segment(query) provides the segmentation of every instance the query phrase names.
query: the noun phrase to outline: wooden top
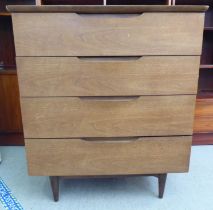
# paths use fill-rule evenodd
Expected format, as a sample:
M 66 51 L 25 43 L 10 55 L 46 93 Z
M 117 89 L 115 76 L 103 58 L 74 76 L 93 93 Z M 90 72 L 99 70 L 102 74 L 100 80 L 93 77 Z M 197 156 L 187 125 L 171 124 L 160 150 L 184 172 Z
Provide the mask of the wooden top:
M 10 12 L 21 13 L 37 13 L 41 12 L 43 13 L 56 12 L 71 13 L 69 12 L 78 13 L 109 13 L 133 13 L 154 12 L 204 12 L 210 7 L 203 5 L 181 5 L 177 6 L 155 5 L 130 5 L 116 6 L 118 5 L 112 6 L 103 6 L 103 5 L 91 6 L 87 5 L 83 6 L 58 5 L 39 6 L 25 5 L 8 5 L 6 9 Z

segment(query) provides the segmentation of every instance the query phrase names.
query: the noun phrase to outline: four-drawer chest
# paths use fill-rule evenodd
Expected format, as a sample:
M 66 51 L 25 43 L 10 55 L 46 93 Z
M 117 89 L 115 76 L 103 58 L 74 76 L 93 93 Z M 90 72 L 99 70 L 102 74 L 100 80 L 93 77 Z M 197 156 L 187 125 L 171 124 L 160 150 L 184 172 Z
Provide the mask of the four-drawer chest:
M 59 177 L 82 177 L 132 175 L 153 175 L 159 178 L 159 196 L 162 197 L 167 173 L 180 172 L 188 172 L 189 165 L 195 102 L 203 32 L 204 13 L 208 6 L 8 6 L 8 10 L 12 12 L 13 26 L 14 31 L 22 114 L 29 174 L 39 176 L 50 176 L 54 199 L 58 201 Z

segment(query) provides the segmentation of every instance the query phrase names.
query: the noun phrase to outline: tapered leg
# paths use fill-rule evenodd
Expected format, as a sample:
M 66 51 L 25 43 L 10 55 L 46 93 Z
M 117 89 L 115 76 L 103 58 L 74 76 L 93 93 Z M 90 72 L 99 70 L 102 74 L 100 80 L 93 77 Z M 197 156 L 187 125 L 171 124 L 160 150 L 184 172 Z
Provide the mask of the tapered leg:
M 159 174 L 158 177 L 159 192 L 159 198 L 163 198 L 165 186 L 166 182 L 167 174 Z
M 59 199 L 59 177 L 57 176 L 50 176 L 49 179 L 50 177 L 50 181 L 53 195 L 54 201 L 58 201 Z

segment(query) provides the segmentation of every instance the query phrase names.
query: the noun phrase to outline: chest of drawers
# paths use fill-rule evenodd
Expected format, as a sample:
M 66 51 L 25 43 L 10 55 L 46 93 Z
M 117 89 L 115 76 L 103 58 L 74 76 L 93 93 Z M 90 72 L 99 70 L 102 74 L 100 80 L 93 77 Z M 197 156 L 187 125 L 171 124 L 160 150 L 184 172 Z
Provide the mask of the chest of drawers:
M 160 197 L 162 197 L 167 172 L 188 172 L 190 154 L 193 118 L 202 40 L 205 6 L 107 6 L 9 6 L 8 8 L 12 13 L 16 49 L 21 105 L 29 173 L 29 175 L 50 176 L 55 200 L 58 200 L 58 177 L 134 175 L 144 175 L 152 174 L 158 176 L 160 188 Z

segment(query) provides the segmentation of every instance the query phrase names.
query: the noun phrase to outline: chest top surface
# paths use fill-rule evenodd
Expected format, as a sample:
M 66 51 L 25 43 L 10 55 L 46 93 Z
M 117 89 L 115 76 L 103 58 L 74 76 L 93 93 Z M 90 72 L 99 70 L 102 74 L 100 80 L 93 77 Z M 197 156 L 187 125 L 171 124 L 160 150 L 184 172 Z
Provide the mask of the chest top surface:
M 84 13 L 92 13 L 96 14 L 101 13 L 132 13 L 153 12 L 205 12 L 208 8 L 208 6 L 202 5 L 181 5 L 177 6 L 155 5 L 126 5 L 120 6 L 116 5 L 106 6 L 101 6 L 99 5 L 95 6 L 87 5 L 83 6 L 57 5 L 40 6 L 24 5 L 8 5 L 7 8 L 9 12 L 20 13 L 31 13 L 37 12 L 35 13 L 44 12 L 53 12 Z

